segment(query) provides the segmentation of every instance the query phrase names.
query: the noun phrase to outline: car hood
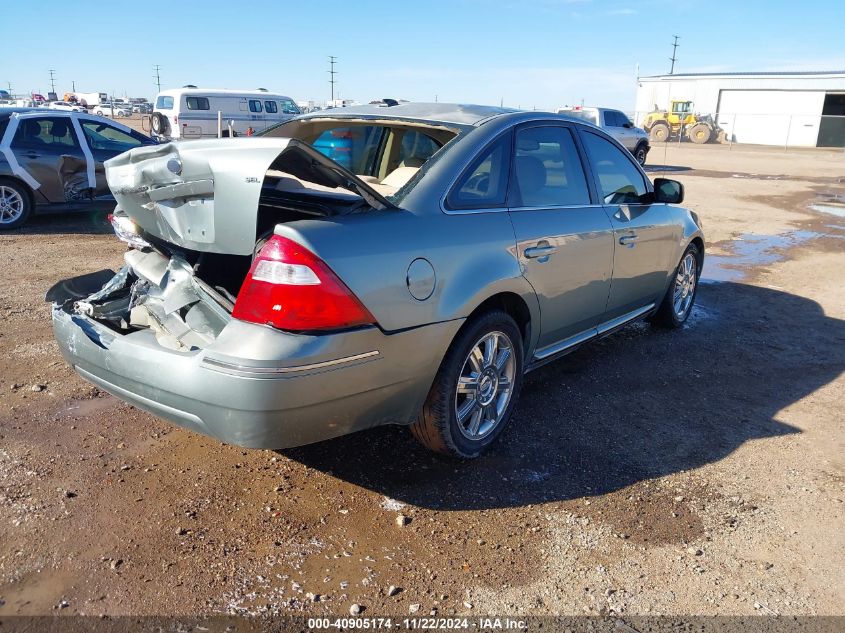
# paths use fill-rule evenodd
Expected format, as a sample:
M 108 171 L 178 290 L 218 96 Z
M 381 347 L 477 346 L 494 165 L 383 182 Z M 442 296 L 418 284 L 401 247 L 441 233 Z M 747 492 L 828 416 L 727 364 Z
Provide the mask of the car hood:
M 274 165 L 282 164 L 286 172 L 302 180 L 326 187 L 341 187 L 360 196 L 373 209 L 393 208 L 392 204 L 365 182 L 306 143 L 295 139 L 258 137 L 183 141 L 136 148 L 105 162 L 108 184 L 119 206 L 146 232 L 182 247 L 200 251 L 245 255 L 253 253 L 259 200 L 267 171 Z

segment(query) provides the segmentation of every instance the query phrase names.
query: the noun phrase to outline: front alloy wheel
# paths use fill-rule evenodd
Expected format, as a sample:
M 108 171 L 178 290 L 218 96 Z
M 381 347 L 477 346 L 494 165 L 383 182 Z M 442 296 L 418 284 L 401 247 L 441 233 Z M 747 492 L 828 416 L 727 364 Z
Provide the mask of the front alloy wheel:
M 692 306 L 697 282 L 697 271 L 698 265 L 696 257 L 692 252 L 688 251 L 683 258 L 678 267 L 673 290 L 673 307 L 677 318 L 681 320 L 686 320 Z
M 672 278 L 667 291 L 658 309 L 650 319 L 655 324 L 670 328 L 678 328 L 688 319 L 695 301 L 701 269 L 702 255 L 696 244 L 691 243 L 684 252 Z

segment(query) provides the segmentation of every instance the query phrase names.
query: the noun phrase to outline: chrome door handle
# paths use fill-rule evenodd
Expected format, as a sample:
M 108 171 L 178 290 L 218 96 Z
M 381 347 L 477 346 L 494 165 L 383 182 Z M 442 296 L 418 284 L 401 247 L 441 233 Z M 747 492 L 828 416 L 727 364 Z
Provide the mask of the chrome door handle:
M 635 233 L 630 235 L 626 235 L 619 238 L 619 244 L 622 245 L 631 247 L 634 246 L 634 242 L 639 238 Z
M 547 257 L 557 251 L 557 246 L 546 245 L 544 246 L 538 246 L 526 248 L 524 252 L 525 257 L 530 259 Z

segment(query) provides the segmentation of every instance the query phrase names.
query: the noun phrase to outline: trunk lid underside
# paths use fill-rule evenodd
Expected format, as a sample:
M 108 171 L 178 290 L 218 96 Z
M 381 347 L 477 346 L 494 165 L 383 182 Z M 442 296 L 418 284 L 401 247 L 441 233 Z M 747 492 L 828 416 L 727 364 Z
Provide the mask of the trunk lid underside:
M 283 189 L 284 174 L 288 174 L 299 180 L 296 196 L 325 201 L 320 208 L 352 208 L 351 199 L 355 199 L 374 209 L 392 208 L 392 204 L 365 182 L 307 144 L 294 138 L 260 138 L 196 140 L 134 149 L 106 162 L 107 179 L 120 209 L 126 213 L 147 233 L 182 248 L 203 252 L 236 255 L 251 255 L 255 246 L 260 202 L 266 187 Z

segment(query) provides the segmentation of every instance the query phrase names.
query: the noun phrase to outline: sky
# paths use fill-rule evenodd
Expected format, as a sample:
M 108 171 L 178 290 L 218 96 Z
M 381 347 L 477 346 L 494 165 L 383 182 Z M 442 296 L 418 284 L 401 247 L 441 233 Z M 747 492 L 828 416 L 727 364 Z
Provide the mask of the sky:
M 673 35 L 680 35 L 675 72 L 845 70 L 844 0 L 694 0 L 513 0 L 351 1 L 317 0 L 228 2 L 184 0 L 162 0 L 91 2 L 87 0 L 6 0 L 2 12 L 6 35 L 0 42 L 0 89 L 11 83 L 13 93 L 48 92 L 50 69 L 54 69 L 58 95 L 66 91 L 105 92 L 121 97 L 156 96 L 153 65 L 159 64 L 162 90 L 189 84 L 212 88 L 266 88 L 301 101 L 330 99 L 329 55 L 337 56 L 335 97 L 365 102 L 384 97 L 410 100 L 493 104 L 543 110 L 582 103 L 633 110 L 637 77 L 669 72 Z

